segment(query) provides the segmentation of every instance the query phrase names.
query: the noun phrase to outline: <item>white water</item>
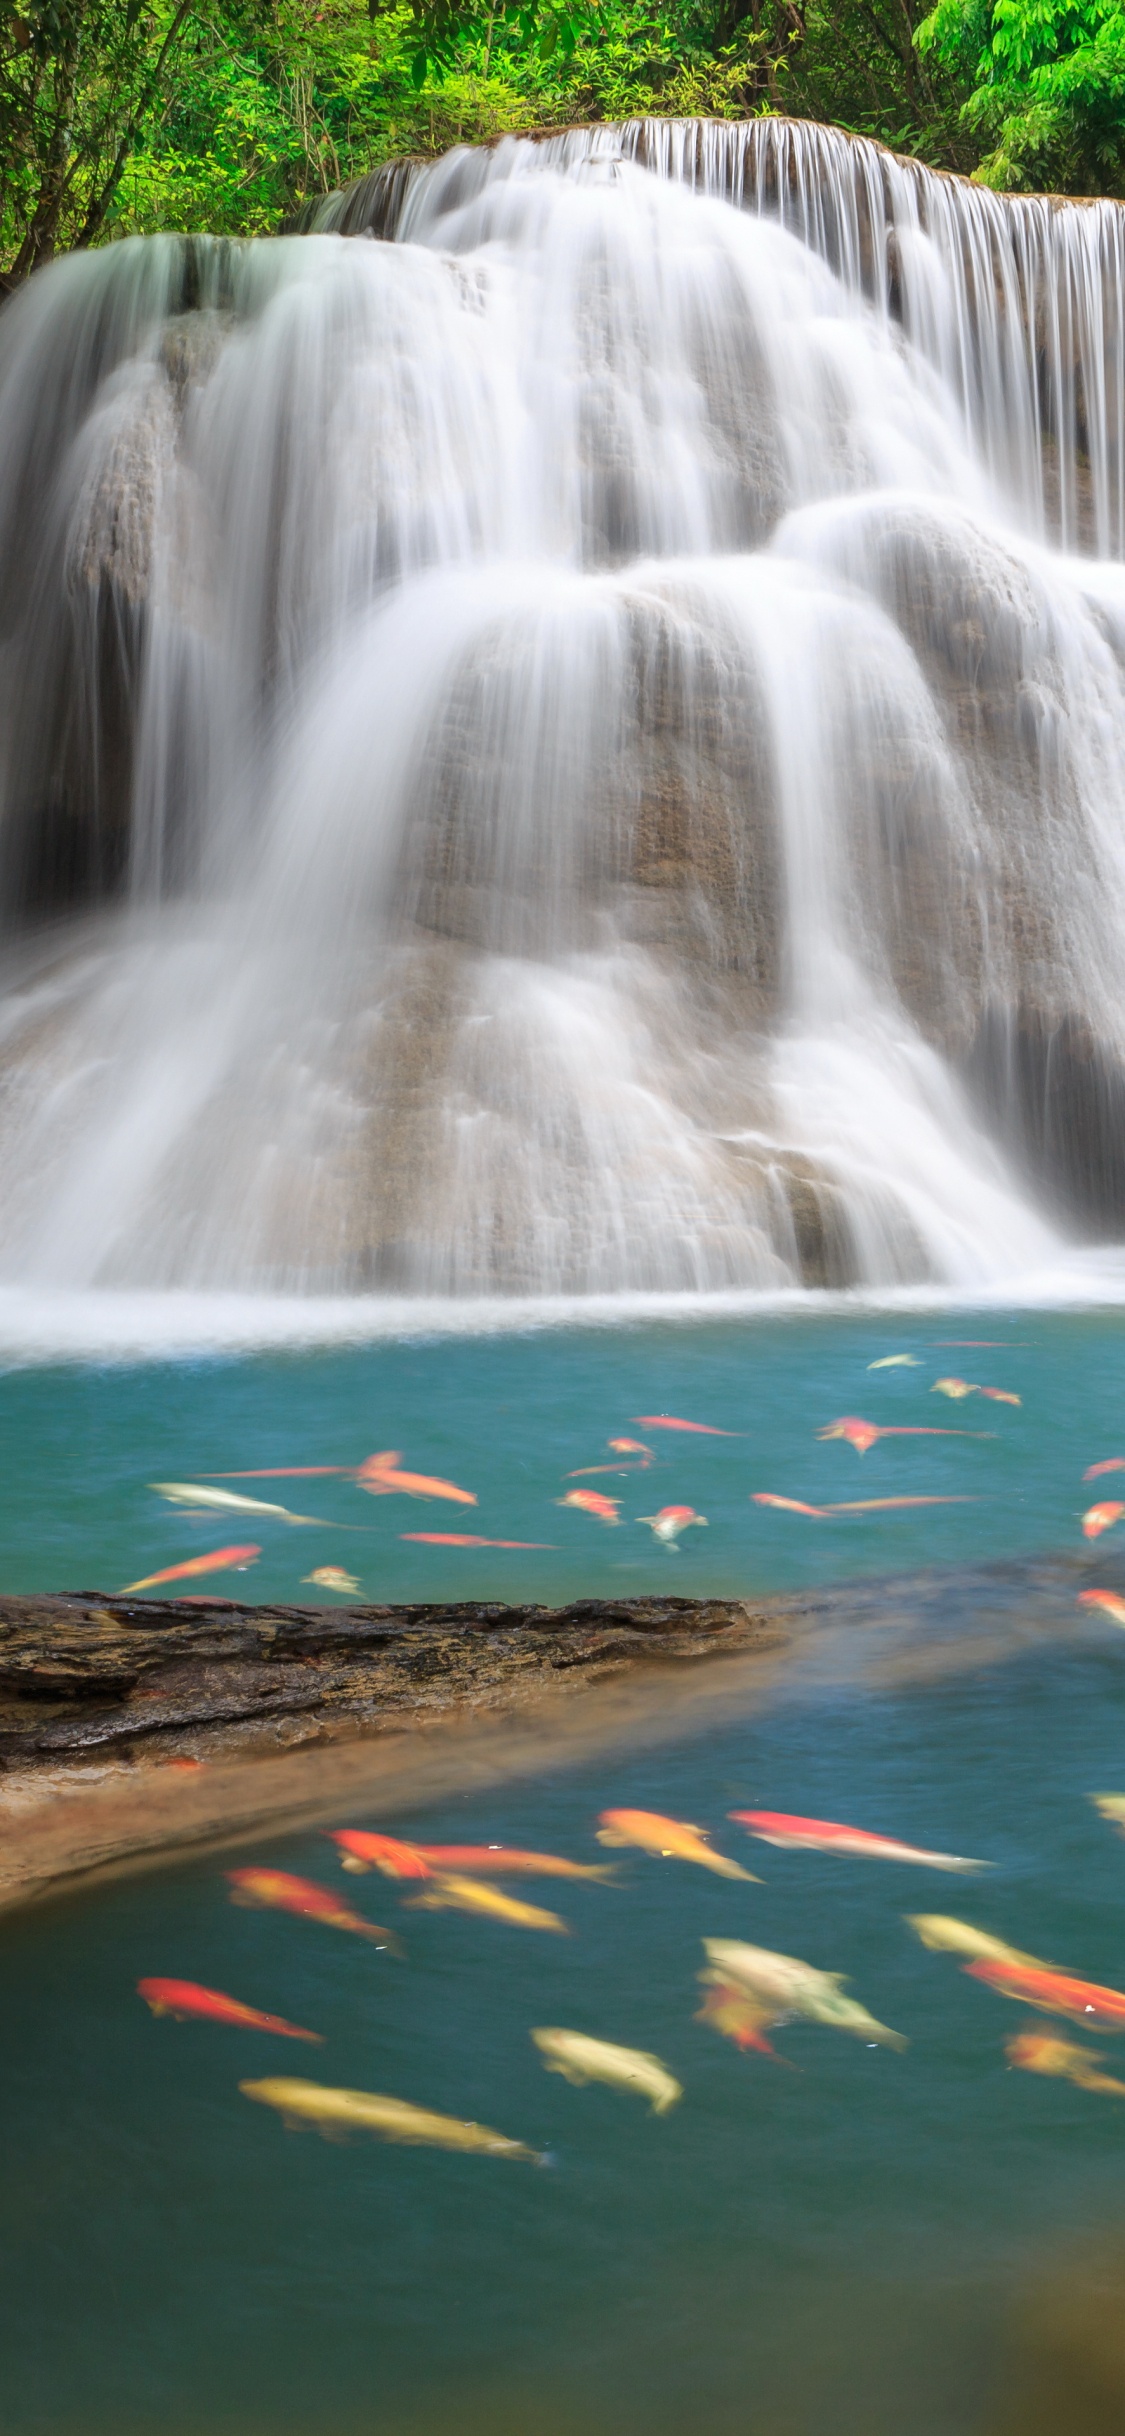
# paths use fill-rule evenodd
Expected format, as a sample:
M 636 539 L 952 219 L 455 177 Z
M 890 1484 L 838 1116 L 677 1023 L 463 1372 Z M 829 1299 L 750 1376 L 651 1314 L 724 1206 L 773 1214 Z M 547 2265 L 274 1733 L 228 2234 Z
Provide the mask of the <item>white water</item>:
M 84 1292 L 481 1298 L 784 1293 L 798 1284 L 981 1293 L 1075 1272 L 1068 1237 L 1118 1233 L 1114 1133 L 1125 1066 L 1125 571 L 1106 554 L 1122 547 L 1121 214 L 1008 205 L 810 128 L 746 129 L 630 128 L 457 157 L 398 185 L 394 243 L 324 233 L 243 247 L 134 242 L 48 271 L 0 319 L 0 528 L 5 716 L 0 886 L 10 931 L 0 1017 L 0 1285 L 28 1298 Z M 1094 1081 L 1071 1125 L 1072 1068 Z

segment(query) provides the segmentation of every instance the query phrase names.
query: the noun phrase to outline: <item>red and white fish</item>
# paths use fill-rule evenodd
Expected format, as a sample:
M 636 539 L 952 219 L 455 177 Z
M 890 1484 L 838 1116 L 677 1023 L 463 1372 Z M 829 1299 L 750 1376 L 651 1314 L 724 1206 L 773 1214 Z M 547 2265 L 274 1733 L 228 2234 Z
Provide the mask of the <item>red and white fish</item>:
M 1117 1523 L 1125 1512 L 1125 1503 L 1118 1501 L 1107 1501 L 1091 1506 L 1082 1517 L 1082 1534 L 1089 1539 L 1097 1537 Z
M 280 2017 L 253 2008 L 223 1993 L 189 1981 L 151 1976 L 137 1982 L 137 1993 L 147 2002 L 154 2017 L 168 2016 L 179 2021 L 204 2020 L 227 2026 L 235 2026 L 313 2043 L 324 2043 L 321 2034 L 292 2025 Z
M 261 1554 L 260 1546 L 251 1544 L 228 1546 L 182 1562 L 127 1585 L 121 1595 L 127 1595 L 181 1579 L 200 1576 L 219 1570 L 246 1570 Z
M 441 1499 L 466 1505 L 477 1505 L 477 1496 L 439 1477 L 422 1475 L 400 1469 L 400 1455 L 395 1449 L 371 1456 L 355 1471 L 356 1484 L 372 1495 L 404 1494 L 418 1498 Z
M 573 1490 L 554 1502 L 561 1506 L 574 1508 L 589 1514 L 611 1525 L 619 1523 L 621 1518 L 618 1510 L 621 1500 L 592 1490 Z
M 713 1426 L 665 1414 L 651 1414 L 646 1416 L 633 1416 L 636 1425 L 652 1429 L 660 1429 L 697 1434 L 717 1435 L 734 1438 L 743 1434 L 720 1429 Z
M 1102 1610 L 1119 1626 L 1125 1627 L 1125 1598 L 1108 1589 L 1092 1588 L 1077 1594 L 1077 1603 L 1084 1606 Z
M 727 1814 L 734 1821 L 744 1825 L 755 1838 L 783 1849 L 798 1849 L 899 1862 L 964 1874 L 976 1872 L 988 1864 L 919 1847 L 852 1826 L 794 1815 L 767 1811 L 738 1811 Z
M 701 1516 L 689 1506 L 672 1505 L 662 1508 L 656 1515 L 638 1518 L 639 1522 L 645 1524 L 653 1530 L 654 1537 L 672 1553 L 678 1553 L 677 1543 L 679 1536 L 691 1526 L 707 1527 L 707 1518 Z
M 263 1868 L 247 1868 L 225 1872 L 232 1889 L 231 1901 L 246 1907 L 277 1909 L 358 1935 L 387 1950 L 397 1952 L 401 1950 L 393 1933 L 364 1919 L 332 1890 L 289 1873 Z

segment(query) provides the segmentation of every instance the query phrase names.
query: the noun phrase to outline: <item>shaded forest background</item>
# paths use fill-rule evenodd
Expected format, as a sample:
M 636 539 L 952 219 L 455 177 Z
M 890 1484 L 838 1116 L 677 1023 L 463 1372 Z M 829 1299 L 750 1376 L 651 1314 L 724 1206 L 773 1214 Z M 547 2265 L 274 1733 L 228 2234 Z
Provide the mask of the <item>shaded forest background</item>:
M 252 234 L 275 230 L 309 201 L 397 153 L 429 154 L 508 130 L 654 113 L 738 117 L 773 110 L 829 121 L 1003 189 L 1125 194 L 1125 0 L 872 0 L 573 0 L 163 0 L 0 0 L 0 280 L 10 286 L 57 251 L 162 228 Z

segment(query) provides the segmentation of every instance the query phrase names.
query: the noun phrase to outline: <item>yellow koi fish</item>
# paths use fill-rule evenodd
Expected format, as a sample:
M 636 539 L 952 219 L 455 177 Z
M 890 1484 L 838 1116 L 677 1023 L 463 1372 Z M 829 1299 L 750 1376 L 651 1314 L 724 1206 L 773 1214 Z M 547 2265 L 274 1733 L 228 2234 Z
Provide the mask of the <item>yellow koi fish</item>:
M 644 1810 L 614 1809 L 601 1813 L 597 1839 L 608 1847 L 635 1847 L 655 1857 L 674 1857 L 703 1867 L 722 1877 L 756 1883 L 762 1882 L 735 1862 L 709 1849 L 707 1841 L 708 1830 Z
M 947 1951 L 975 1960 L 1006 1962 L 1034 1968 L 1047 1968 L 1037 1958 L 1018 1949 L 990 1933 L 952 1916 L 927 1914 L 904 1916 L 924 1946 L 933 1951 Z
M 358 1578 L 336 1566 L 326 1565 L 316 1569 L 308 1576 L 303 1578 L 303 1582 L 348 1595 L 358 1592 L 360 1585 Z
M 1125 1834 L 1125 1795 L 1109 1794 L 1089 1796 L 1093 1805 L 1102 1817 L 1115 1825 L 1121 1833 Z
M 562 2075 L 576 2088 L 597 2081 L 616 2089 L 633 2092 L 650 2100 L 652 2113 L 665 2115 L 683 2096 L 682 2086 L 657 2056 L 562 2028 L 535 2028 L 529 2035 L 544 2057 L 546 2070 Z
M 566 1935 L 571 1933 L 568 1925 L 558 1914 L 510 1896 L 491 1884 L 461 1874 L 438 1872 L 428 1881 L 425 1892 L 411 1899 L 411 1908 L 455 1909 L 492 1918 L 514 1926 Z
M 842 1993 L 846 1975 L 821 1971 L 803 1960 L 733 1940 L 709 1938 L 702 1940 L 710 1963 L 725 1983 L 746 1992 L 759 2004 L 776 2006 L 775 2019 L 797 2016 L 862 2038 L 869 2042 L 904 2049 L 909 2042 L 901 2035 L 875 2020 L 863 2005 Z
M 276 2108 L 289 2130 L 312 2124 L 330 2139 L 353 2130 L 364 2130 L 393 2143 L 430 2145 L 462 2153 L 495 2155 L 541 2164 L 548 2162 L 543 2155 L 524 2144 L 474 2122 L 461 2120 L 379 2093 L 328 2087 L 297 2078 L 279 2077 L 239 2083 L 240 2093 L 253 2100 Z
M 1125 2096 L 1125 2082 L 1094 2069 L 1102 2057 L 1048 2031 L 1033 2030 L 1012 2036 L 1006 2041 L 1005 2050 L 1011 2065 L 1024 2070 L 1067 2079 L 1078 2088 L 1091 2092 Z

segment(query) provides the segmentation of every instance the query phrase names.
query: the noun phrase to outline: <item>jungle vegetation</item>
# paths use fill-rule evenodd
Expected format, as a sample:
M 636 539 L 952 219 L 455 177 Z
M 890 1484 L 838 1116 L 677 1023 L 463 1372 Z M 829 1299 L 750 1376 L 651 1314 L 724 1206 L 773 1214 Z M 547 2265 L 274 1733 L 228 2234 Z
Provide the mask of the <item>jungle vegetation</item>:
M 801 0 L 430 0 L 0 0 L 0 279 L 11 285 L 57 251 L 162 228 L 251 233 L 276 230 L 312 199 L 398 152 L 428 154 L 512 129 L 652 113 L 732 117 L 774 110 L 830 121 L 1004 189 L 1125 194 L 1125 0 Z

